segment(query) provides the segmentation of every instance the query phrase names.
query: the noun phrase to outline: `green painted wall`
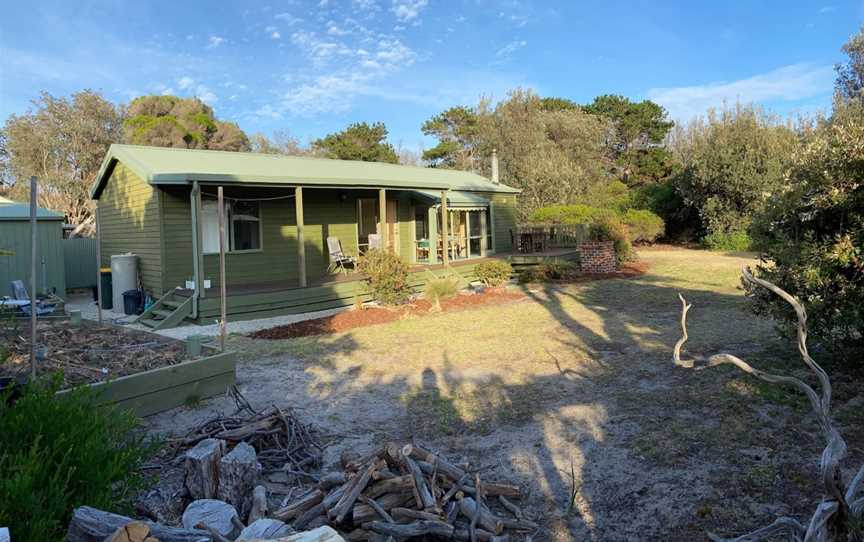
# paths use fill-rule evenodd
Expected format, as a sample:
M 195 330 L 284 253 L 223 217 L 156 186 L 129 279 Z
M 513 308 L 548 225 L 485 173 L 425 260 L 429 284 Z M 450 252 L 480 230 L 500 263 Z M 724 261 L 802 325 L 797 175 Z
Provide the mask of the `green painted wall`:
M 512 194 L 494 194 L 489 197 L 492 207 L 492 218 L 494 225 L 494 240 L 496 252 L 508 252 L 512 250 L 511 230 L 515 230 L 516 224 L 516 195 Z
M 31 231 L 29 221 L 17 221 L 2 220 L 0 224 L 0 248 L 13 251 L 15 254 L 11 256 L 0 256 L 0 296 L 12 294 L 10 282 L 14 280 L 22 280 L 29 291 L 30 287 L 31 257 Z M 46 284 L 49 289 L 54 289 L 60 297 L 64 297 L 66 293 L 62 231 L 62 221 L 37 221 L 37 244 L 38 258 L 36 283 L 38 292 L 43 292 Z M 44 258 L 46 279 L 43 286 L 43 260 Z
M 110 265 L 110 256 L 130 252 L 138 255 L 139 274 L 144 288 L 156 295 L 160 295 L 162 291 L 162 227 L 160 217 L 159 191 L 139 177 L 123 164 L 118 162 L 112 172 L 98 202 L 99 220 L 101 231 L 101 260 L 103 268 Z

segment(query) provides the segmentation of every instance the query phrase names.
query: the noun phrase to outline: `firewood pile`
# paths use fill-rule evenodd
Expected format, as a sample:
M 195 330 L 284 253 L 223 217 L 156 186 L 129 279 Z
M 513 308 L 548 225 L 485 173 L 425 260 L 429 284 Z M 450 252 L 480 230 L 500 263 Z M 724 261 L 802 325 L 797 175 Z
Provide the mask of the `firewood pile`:
M 529 520 L 515 501 L 521 497 L 520 489 L 512 485 L 482 481 L 479 474 L 472 475 L 463 468 L 417 445 L 389 443 L 366 455 L 357 458 L 343 452 L 342 461 L 343 470 L 324 475 L 313 489 L 269 514 L 273 518 L 291 523 L 298 530 L 328 524 L 342 532 L 347 540 L 355 542 L 368 540 L 403 539 L 418 537 L 430 537 L 468 541 L 501 542 L 516 534 L 528 535 L 539 527 Z
M 320 466 L 324 445 L 320 442 L 318 430 L 311 424 L 304 424 L 293 410 L 285 410 L 274 406 L 262 412 L 255 411 L 235 386 L 230 392 L 237 407 L 236 411 L 230 415 L 220 414 L 203 423 L 184 437 L 170 441 L 176 451 L 185 450 L 209 439 L 221 440 L 231 447 L 242 441 L 254 448 L 264 473 L 280 472 L 297 477 L 308 477 L 308 472 Z

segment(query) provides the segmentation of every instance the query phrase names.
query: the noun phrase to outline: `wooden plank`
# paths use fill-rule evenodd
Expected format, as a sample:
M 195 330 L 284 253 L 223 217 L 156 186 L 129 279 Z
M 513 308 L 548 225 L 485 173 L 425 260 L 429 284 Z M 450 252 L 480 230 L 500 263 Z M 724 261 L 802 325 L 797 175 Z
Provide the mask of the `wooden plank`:
M 158 321 L 157 325 L 153 328 L 155 330 L 167 329 L 178 326 L 181 322 L 192 314 L 192 306 L 194 299 L 193 297 L 189 297 L 178 307 L 172 310 L 170 315 Z
M 442 251 L 443 263 L 445 266 L 449 265 L 449 233 L 447 203 L 447 191 L 441 191 L 441 202 L 440 206 L 442 231 L 441 233 L 442 237 Z
M 236 382 L 235 374 L 231 372 L 212 376 L 189 382 L 176 386 L 155 390 L 139 396 L 120 400 L 111 403 L 116 407 L 125 410 L 130 410 L 139 416 L 146 416 L 184 405 L 191 397 L 203 399 L 223 394 Z

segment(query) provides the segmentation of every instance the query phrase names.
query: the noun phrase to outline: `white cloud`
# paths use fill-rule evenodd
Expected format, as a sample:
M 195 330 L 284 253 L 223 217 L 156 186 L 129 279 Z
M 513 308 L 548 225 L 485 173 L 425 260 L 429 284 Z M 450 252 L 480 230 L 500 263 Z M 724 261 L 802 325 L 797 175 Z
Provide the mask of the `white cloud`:
M 177 85 L 179 88 L 183 90 L 191 88 L 195 82 L 190 76 L 185 76 L 178 80 Z
M 273 31 L 270 35 L 270 36 L 272 39 L 277 40 L 281 38 L 281 34 L 277 31 Z
M 283 12 L 275 15 L 275 19 L 282 21 L 288 25 L 291 26 L 301 23 L 304 20 L 302 18 L 296 17 L 291 14 L 287 12 Z
M 527 41 L 523 40 L 517 40 L 507 44 L 496 52 L 495 55 L 498 57 L 503 57 L 508 56 L 513 53 L 527 45 Z
M 218 47 L 225 42 L 225 38 L 218 36 L 210 36 L 208 40 L 209 44 L 208 43 L 208 48 L 214 48 Z
M 819 11 L 820 14 L 825 14 L 830 13 L 835 11 L 836 10 L 835 6 L 827 5 L 820 8 Z
M 428 0 L 392 0 L 391 10 L 399 21 L 406 22 L 416 18 L 420 13 L 428 4 Z
M 217 101 L 218 101 L 217 95 L 207 87 L 203 85 L 198 85 L 195 90 L 195 94 L 200 100 L 209 105 L 211 105 Z
M 369 12 L 374 12 L 379 10 L 380 8 L 378 5 L 376 0 L 352 0 L 352 5 L 355 10 Z
M 816 66 L 805 64 L 794 64 L 765 73 L 736 81 L 670 88 L 653 88 L 647 91 L 647 97 L 665 107 L 675 119 L 685 120 L 704 113 L 708 108 L 721 106 L 724 102 L 743 102 L 794 101 L 818 96 L 830 92 L 833 84 L 834 74 L 832 66 Z

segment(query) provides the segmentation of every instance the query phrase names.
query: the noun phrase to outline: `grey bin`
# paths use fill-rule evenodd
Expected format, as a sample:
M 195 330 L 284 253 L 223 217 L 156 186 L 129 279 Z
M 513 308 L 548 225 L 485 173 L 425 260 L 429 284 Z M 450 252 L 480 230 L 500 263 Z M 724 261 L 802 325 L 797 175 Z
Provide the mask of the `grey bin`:
M 128 253 L 119 255 L 112 255 L 110 259 L 112 286 L 112 300 L 113 310 L 118 311 L 122 310 L 124 306 L 123 293 L 132 290 L 136 290 L 138 285 L 137 256 L 134 254 Z

